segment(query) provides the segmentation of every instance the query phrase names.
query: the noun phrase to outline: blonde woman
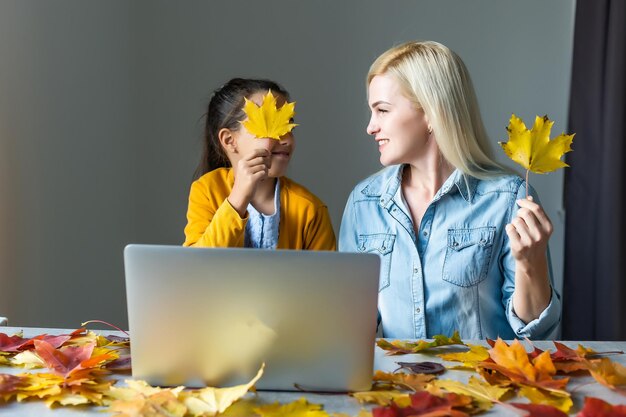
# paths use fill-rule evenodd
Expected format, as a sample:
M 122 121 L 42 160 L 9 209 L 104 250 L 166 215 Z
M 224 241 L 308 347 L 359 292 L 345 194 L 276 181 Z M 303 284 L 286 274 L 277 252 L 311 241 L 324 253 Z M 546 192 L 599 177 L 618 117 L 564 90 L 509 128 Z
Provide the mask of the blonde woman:
M 379 310 L 384 337 L 397 338 L 424 338 L 439 334 L 451 335 L 456 330 L 466 339 L 529 337 L 546 338 L 560 321 L 560 295 L 553 289 L 548 247 L 552 224 L 535 197 L 525 198 L 526 184 L 521 177 L 508 173 L 493 160 L 470 77 L 463 62 L 453 51 L 436 42 L 409 42 L 388 50 L 373 63 L 367 77 L 368 102 L 372 115 L 366 131 L 374 137 L 384 169 L 361 182 L 353 189 L 346 206 L 339 235 L 339 251 L 379 253 L 381 260 Z

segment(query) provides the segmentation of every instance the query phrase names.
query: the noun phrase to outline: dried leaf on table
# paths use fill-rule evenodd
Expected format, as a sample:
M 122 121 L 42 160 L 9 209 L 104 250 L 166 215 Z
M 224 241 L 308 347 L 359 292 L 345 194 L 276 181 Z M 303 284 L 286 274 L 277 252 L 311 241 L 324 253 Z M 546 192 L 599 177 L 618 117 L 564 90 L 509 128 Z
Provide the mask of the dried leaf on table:
M 228 407 L 247 393 L 261 377 L 263 374 L 265 364 L 263 364 L 254 378 L 245 384 L 224 388 L 217 388 L 209 387 L 198 390 L 186 391 L 180 394 L 181 399 L 192 415 L 212 416 L 225 411 Z
M 297 125 L 291 122 L 295 114 L 295 102 L 285 103 L 279 108 L 277 106 L 277 99 L 270 90 L 263 98 L 262 106 L 258 106 L 250 100 L 245 99 L 244 111 L 248 117 L 242 124 L 249 132 L 259 138 L 272 138 L 278 140 L 283 136 L 291 131 Z
M 439 363 L 426 361 L 424 362 L 396 362 L 400 367 L 396 372 L 401 369 L 410 371 L 416 374 L 440 374 L 445 372 L 445 367 Z
M 557 406 L 563 411 L 567 412 L 572 405 L 570 394 L 564 390 L 570 378 L 555 379 L 556 370 L 548 351 L 543 352 L 531 360 L 527 352 L 518 340 L 514 340 L 510 346 L 500 339 L 493 343 L 493 348 L 489 350 L 490 359 L 482 362 L 478 366 L 478 370 L 490 384 L 504 384 L 507 379 L 513 384 L 520 388 L 520 393 L 535 402 Z
M 458 352 L 438 354 L 439 357 L 447 361 L 453 361 L 462 362 L 462 368 L 475 369 L 478 364 L 479 363 L 489 358 L 489 353 L 487 348 L 483 346 L 479 345 L 466 345 L 471 349 L 466 352 Z
M 180 402 L 172 391 L 166 390 L 154 393 L 148 396 L 140 395 L 132 399 L 124 401 L 120 400 L 112 403 L 109 410 L 115 413 L 113 417 L 182 417 L 186 415 L 187 411 L 186 407 Z
M 9 374 L 0 374 L 0 396 L 4 401 L 8 401 L 14 394 L 21 382 L 21 377 Z
M 374 408 L 372 413 L 374 417 L 394 417 L 417 416 L 438 416 L 469 417 L 468 412 L 472 412 L 472 399 L 467 396 L 450 393 L 445 394 L 441 397 L 423 391 L 416 393 L 410 395 L 410 404 L 406 406 L 402 406 L 392 402 L 389 406 Z
M 532 404 L 541 404 L 554 407 L 563 412 L 569 412 L 569 411 L 573 405 L 573 401 L 568 393 L 562 393 L 551 391 L 547 391 L 531 386 L 522 385 L 519 391 L 519 395 L 527 398 Z
M 21 379 L 20 387 L 16 392 L 16 397 L 18 401 L 22 401 L 26 399 L 35 397 L 41 399 L 60 394 L 62 391 L 61 386 L 63 383 L 63 379 L 61 376 L 45 373 L 37 373 L 35 374 L 22 374 L 18 375 Z
M 11 358 L 10 359 L 8 364 L 12 366 L 18 367 L 22 367 L 28 369 L 34 369 L 41 368 L 45 367 L 45 363 L 35 352 L 31 350 L 27 350 L 19 353 Z
M 370 391 L 356 392 L 349 394 L 362 403 L 367 403 L 385 406 L 389 405 L 393 402 L 400 406 L 409 406 L 411 401 L 408 393 L 397 390 L 386 390 L 385 389 Z
M 24 338 L 19 335 L 8 336 L 8 335 L 4 333 L 0 333 L 0 352 L 16 352 L 26 343 L 31 339 L 28 338 Z
M 354 415 L 352 415 L 344 413 L 332 413 L 331 412 L 330 417 L 372 417 L 372 412 L 368 410 L 365 409 L 361 409 L 358 414 Z
M 517 408 L 527 411 L 528 413 L 525 417 L 567 417 L 566 413 L 554 407 L 548 405 L 538 404 L 529 404 L 515 403 L 511 403 L 511 405 Z
M 518 340 L 514 340 L 510 346 L 499 338 L 495 343 L 493 348 L 489 350 L 490 358 L 493 362 L 485 361 L 479 364 L 479 368 L 484 368 L 494 370 L 508 378 L 515 383 L 521 383 L 552 391 L 563 391 L 569 379 L 568 378 L 554 379 L 553 376 L 557 373 L 548 351 L 544 352 L 531 361 L 526 351 L 522 345 Z
M 329 414 L 323 410 L 321 405 L 310 403 L 304 398 L 300 398 L 300 399 L 287 404 L 282 405 L 277 402 L 273 404 L 260 406 L 255 409 L 255 411 L 259 416 L 264 417 L 329 417 Z
M 378 339 L 377 344 L 381 349 L 386 350 L 388 355 L 393 355 L 419 353 L 426 350 L 443 346 L 456 345 L 465 345 L 460 338 L 458 331 L 455 331 L 452 337 L 448 337 L 444 335 L 436 335 L 433 337 L 433 341 L 420 340 L 416 342 L 409 342 L 400 340 L 388 341 L 384 339 Z
M 423 391 L 426 387 L 435 377 L 434 375 L 420 374 L 410 374 L 399 372 L 390 373 L 377 370 L 373 376 L 373 380 L 375 385 L 375 389 L 381 389 L 386 390 L 392 388 L 415 391 Z
M 433 386 L 444 389 L 450 392 L 467 395 L 473 398 L 476 402 L 479 409 L 485 411 L 491 408 L 494 402 L 497 402 L 512 389 L 509 387 L 504 387 L 495 385 L 491 385 L 472 376 L 469 380 L 467 384 L 458 381 L 448 380 L 437 380 L 433 382 Z
M 586 365 L 594 379 L 601 384 L 618 392 L 626 396 L 626 367 L 607 358 L 599 358 L 601 359 L 596 359 L 585 361 Z
M 586 397 L 584 406 L 580 413 L 576 417 L 626 417 L 626 405 L 613 405 L 603 400 L 592 397 Z

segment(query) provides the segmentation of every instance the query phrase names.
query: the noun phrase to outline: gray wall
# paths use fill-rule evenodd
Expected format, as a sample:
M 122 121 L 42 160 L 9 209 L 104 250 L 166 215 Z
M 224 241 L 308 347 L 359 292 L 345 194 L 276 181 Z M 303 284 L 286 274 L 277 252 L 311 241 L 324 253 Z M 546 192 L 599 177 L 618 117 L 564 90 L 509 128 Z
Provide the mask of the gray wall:
M 188 188 L 199 155 L 203 113 L 211 91 L 233 76 L 274 78 L 288 88 L 297 103 L 297 149 L 289 174 L 327 201 L 337 231 L 348 193 L 358 180 L 379 169 L 376 145 L 365 132 L 368 115 L 363 78 L 374 58 L 392 45 L 411 39 L 433 39 L 450 46 L 463 57 L 472 74 L 487 127 L 493 141 L 506 140 L 505 127 L 512 112 L 531 123 L 535 115 L 547 114 L 556 121 L 554 133 L 563 131 L 567 117 L 574 10 L 574 0 L 477 0 L 473 1 L 445 0 L 377 2 L 370 0 L 292 2 L 288 0 L 211 2 L 207 1 L 59 1 L 0 0 L 0 315 L 8 315 L 12 325 L 77 327 L 81 321 L 96 318 L 126 326 L 122 249 L 129 242 L 176 244 L 182 243 Z M 560 287 L 563 251 L 562 171 L 544 176 L 530 176 L 556 228 L 552 242 L 553 260 Z

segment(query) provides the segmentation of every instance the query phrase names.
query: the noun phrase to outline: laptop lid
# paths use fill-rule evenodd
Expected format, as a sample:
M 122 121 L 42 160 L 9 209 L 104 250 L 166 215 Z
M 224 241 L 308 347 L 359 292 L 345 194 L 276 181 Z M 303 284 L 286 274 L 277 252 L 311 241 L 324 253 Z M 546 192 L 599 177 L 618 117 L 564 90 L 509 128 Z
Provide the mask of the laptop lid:
M 262 363 L 266 364 L 263 377 L 255 384 L 259 390 L 362 391 L 371 388 L 376 330 L 378 285 L 380 261 L 378 255 L 316 251 L 268 250 L 234 248 L 187 248 L 178 246 L 128 245 L 124 251 L 129 327 L 131 339 L 133 377 L 155 385 L 222 386 L 246 382 L 254 376 Z

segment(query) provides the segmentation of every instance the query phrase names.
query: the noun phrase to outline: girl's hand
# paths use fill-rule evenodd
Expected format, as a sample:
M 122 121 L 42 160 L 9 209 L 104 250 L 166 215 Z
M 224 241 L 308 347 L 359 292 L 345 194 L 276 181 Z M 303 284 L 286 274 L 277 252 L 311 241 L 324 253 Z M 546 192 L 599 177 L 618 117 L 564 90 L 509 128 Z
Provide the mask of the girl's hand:
M 516 202 L 520 207 L 516 218 L 511 223 L 506 226 L 506 232 L 510 240 L 512 253 L 517 262 L 523 267 L 528 270 L 533 270 L 536 266 L 546 262 L 546 254 L 548 242 L 553 230 L 552 223 L 542 208 L 534 202 L 531 195 L 526 199 L 521 199 Z
M 257 185 L 261 181 L 267 178 L 271 160 L 271 152 L 263 148 L 253 150 L 248 154 L 243 156 L 233 168 L 235 171 L 235 179 L 233 188 L 228 198 L 229 202 L 242 218 L 244 217 L 249 203 L 254 195 Z

